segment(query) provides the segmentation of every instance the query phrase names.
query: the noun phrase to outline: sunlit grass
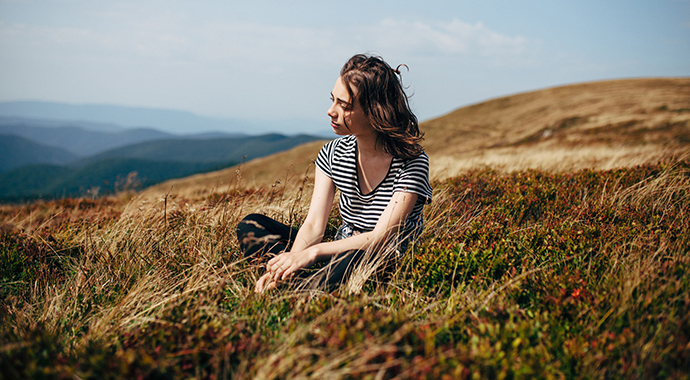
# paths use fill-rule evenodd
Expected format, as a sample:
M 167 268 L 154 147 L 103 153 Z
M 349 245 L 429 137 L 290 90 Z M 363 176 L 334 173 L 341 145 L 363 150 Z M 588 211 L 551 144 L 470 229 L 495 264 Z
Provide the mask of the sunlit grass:
M 395 262 L 388 274 L 365 266 L 347 284 L 333 291 L 306 291 L 287 285 L 266 294 L 254 294 L 254 283 L 261 272 L 241 259 L 235 236 L 235 224 L 249 212 L 264 212 L 288 224 L 299 225 L 306 215 L 310 180 L 302 180 L 302 190 L 279 185 L 261 190 L 232 189 L 199 197 L 166 194 L 154 200 L 131 194 L 93 200 L 78 199 L 2 207 L 0 247 L 2 275 L 1 293 L 0 367 L 4 378 L 319 378 L 651 378 L 687 378 L 690 368 L 690 252 L 690 166 L 685 160 L 622 169 L 555 172 L 524 170 L 508 173 L 479 168 L 434 184 L 434 201 L 426 210 L 427 231 L 406 256 Z M 339 219 L 334 211 L 326 236 L 331 239 Z

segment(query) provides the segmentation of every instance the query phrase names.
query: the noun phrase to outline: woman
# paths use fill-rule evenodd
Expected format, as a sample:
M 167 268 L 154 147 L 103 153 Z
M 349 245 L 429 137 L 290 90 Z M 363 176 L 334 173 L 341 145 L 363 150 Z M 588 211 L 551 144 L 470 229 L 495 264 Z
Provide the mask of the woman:
M 427 156 L 419 144 L 422 138 L 415 115 L 411 111 L 397 69 L 393 69 L 378 56 L 355 55 L 344 65 L 331 93 L 332 104 L 327 112 L 334 132 L 341 137 L 326 144 L 317 155 L 314 189 L 307 217 L 298 231 L 259 214 L 251 214 L 239 223 L 237 231 L 240 246 L 246 257 L 261 260 L 274 255 L 267 263 L 267 271 L 256 283 L 255 292 L 273 288 L 279 283 L 320 261 L 329 261 L 316 285 L 335 285 L 343 282 L 354 266 L 360 262 L 367 252 L 380 252 L 392 246 L 400 253 L 405 251 L 409 240 L 417 236 L 423 228 L 422 208 L 431 201 L 432 190 L 428 178 L 429 165 Z M 336 189 L 340 190 L 339 208 L 343 221 L 333 242 L 322 242 Z

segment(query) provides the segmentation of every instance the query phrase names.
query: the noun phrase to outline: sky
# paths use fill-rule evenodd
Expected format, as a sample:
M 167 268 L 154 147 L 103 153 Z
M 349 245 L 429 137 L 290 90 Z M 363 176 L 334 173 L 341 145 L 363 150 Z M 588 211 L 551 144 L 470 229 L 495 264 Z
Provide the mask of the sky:
M 380 54 L 390 65 L 407 64 L 402 73 L 413 110 L 422 121 L 443 115 L 460 107 L 511 94 L 576 83 L 621 78 L 690 76 L 690 0 L 524 0 L 428 1 L 228 0 L 177 1 L 173 0 L 0 0 L 0 101 L 34 100 L 78 104 L 107 104 L 188 111 L 203 116 L 263 121 L 304 120 L 306 125 L 322 124 L 328 129 L 327 109 L 332 88 L 343 64 L 355 53 Z M 299 123 L 292 123 L 290 128 L 299 129 Z M 311 132 L 290 130 L 285 133 Z

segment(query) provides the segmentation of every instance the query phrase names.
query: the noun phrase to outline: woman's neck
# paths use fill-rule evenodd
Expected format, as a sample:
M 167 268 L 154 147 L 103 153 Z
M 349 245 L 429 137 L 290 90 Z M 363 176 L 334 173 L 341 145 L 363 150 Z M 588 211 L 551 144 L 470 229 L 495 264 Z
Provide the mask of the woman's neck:
M 381 156 L 388 155 L 383 148 L 383 147 L 378 139 L 378 133 L 372 130 L 372 133 L 362 134 L 355 136 L 357 140 L 357 148 L 360 156 L 367 157 L 376 157 Z

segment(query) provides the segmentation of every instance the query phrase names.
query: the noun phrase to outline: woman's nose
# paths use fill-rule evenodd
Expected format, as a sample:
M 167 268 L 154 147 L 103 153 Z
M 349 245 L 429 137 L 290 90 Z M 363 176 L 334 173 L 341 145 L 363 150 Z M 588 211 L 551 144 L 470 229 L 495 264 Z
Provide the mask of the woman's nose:
M 336 111 L 335 110 L 335 103 L 332 103 L 330 107 L 329 107 L 327 111 L 327 115 L 330 117 L 336 117 L 337 115 Z

